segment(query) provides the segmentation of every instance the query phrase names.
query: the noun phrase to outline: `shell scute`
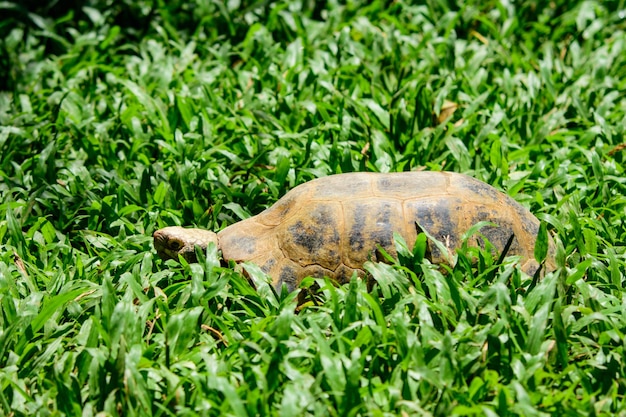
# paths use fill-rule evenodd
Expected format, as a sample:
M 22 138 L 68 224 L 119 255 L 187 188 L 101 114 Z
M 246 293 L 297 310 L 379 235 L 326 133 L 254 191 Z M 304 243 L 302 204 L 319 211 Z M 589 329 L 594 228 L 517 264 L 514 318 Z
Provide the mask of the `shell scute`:
M 288 263 L 282 267 L 278 276 L 278 282 L 274 284 L 279 290 L 282 285 L 286 285 L 289 291 L 293 291 L 297 286 L 297 285 L 300 280 L 297 267 Z
M 264 273 L 269 274 L 277 263 L 277 259 L 275 258 L 270 258 L 263 263 L 261 264 L 261 268 Z
M 252 217 L 230 226 L 224 229 L 218 233 L 219 246 L 222 251 L 224 258 L 238 262 L 252 259 L 257 257 L 259 253 L 267 250 L 268 242 L 268 238 L 272 233 L 271 229 L 262 225 L 257 222 L 256 217 Z
M 342 264 L 337 269 L 334 273 L 335 277 L 334 277 L 337 282 L 341 284 L 347 283 L 351 279 L 355 272 L 360 277 L 364 277 L 365 273 L 362 269 L 358 268 L 352 268 Z
M 375 251 L 378 244 L 393 256 L 396 252 L 393 243 L 393 233 L 398 232 L 402 233 L 404 228 L 402 205 L 401 201 L 391 198 L 371 198 L 367 199 L 349 200 L 344 203 L 344 215 L 345 229 L 348 235 L 342 251 L 344 255 L 344 264 L 353 268 L 360 268 L 364 262 L 368 260 Z
M 404 202 L 404 208 L 407 234 L 404 237 L 409 245 L 412 248 L 420 228 L 424 230 L 436 239 L 442 242 L 449 248 L 456 248 L 459 244 L 459 221 L 462 217 L 462 200 L 456 197 L 452 197 L 444 199 L 438 198 L 414 199 Z M 448 255 L 443 253 L 434 245 L 429 245 L 432 257 L 431 261 L 435 263 L 442 262 Z
M 361 195 L 366 196 L 372 194 L 372 182 L 370 176 L 359 173 L 336 175 L 317 179 L 305 184 L 313 190 L 312 195 L 314 199 L 319 201 L 324 200 L 330 200 L 339 201 L 355 197 Z
M 445 193 L 448 186 L 448 176 L 444 173 L 435 173 L 438 175 L 424 175 L 424 172 L 408 172 L 399 174 L 377 175 L 371 178 L 374 183 L 374 194 L 378 196 L 383 196 L 387 198 L 407 199 L 419 195 L 423 196 L 438 195 Z
M 303 215 L 294 217 L 284 222 L 276 230 L 277 237 L 281 244 L 282 250 L 289 258 L 303 266 L 312 265 L 318 265 L 331 270 L 335 270 L 341 262 L 341 254 L 339 253 L 341 224 L 341 206 L 339 202 L 314 202 L 309 206 L 299 212 Z
M 483 182 L 471 177 L 463 175 L 454 175 L 452 182 L 454 188 L 465 190 L 465 194 L 473 194 L 478 197 L 483 199 L 483 201 L 500 201 L 504 195 L 493 187 Z
M 308 187 L 297 187 L 286 194 L 273 205 L 258 215 L 258 221 L 263 224 L 269 226 L 276 226 L 297 213 L 303 201 L 309 198 L 310 190 Z
M 237 262 L 250 259 L 256 256 L 258 249 L 257 243 L 258 239 L 253 236 L 234 234 L 227 234 L 223 235 L 219 235 L 220 241 L 220 247 L 223 252 L 223 256 L 227 259 L 231 259 Z

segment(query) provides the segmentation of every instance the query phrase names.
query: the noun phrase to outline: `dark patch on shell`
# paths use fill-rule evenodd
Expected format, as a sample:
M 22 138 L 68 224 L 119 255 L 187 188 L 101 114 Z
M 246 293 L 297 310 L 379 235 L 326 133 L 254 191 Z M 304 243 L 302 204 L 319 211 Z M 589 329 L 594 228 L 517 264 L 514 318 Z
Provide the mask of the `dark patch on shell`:
M 285 284 L 290 292 L 295 290 L 298 282 L 298 278 L 296 272 L 294 268 L 290 266 L 286 266 L 282 268 L 279 277 L 279 279 L 276 286 L 276 290 L 280 292 L 282 285 Z
M 391 204 L 385 202 L 376 213 L 376 225 L 380 228 L 378 228 L 370 234 L 370 241 L 372 242 L 373 250 L 378 244 L 384 248 L 390 247 L 393 242 L 393 232 L 396 227 L 392 226 L 390 219 L 391 219 Z
M 335 278 L 338 283 L 343 284 L 348 283 L 351 278 L 355 270 L 359 276 L 365 276 L 364 272 L 361 270 L 356 270 L 348 267 L 342 264 L 335 272 Z
M 379 207 L 372 213 L 373 206 L 365 204 L 360 204 L 355 207 L 354 214 L 354 221 L 350 230 L 348 242 L 352 252 L 359 252 L 365 249 L 374 250 L 378 244 L 386 248 L 390 247 L 393 241 L 392 237 L 394 231 L 400 232 L 399 225 L 391 225 L 392 205 L 389 203 L 381 203 Z M 364 230 L 371 230 L 365 237 Z M 374 216 L 367 216 L 371 213 Z M 367 224 L 368 221 L 374 224 Z
M 376 245 L 379 245 L 385 248 L 389 247 L 393 241 L 393 230 L 389 224 L 385 224 L 385 229 L 380 229 L 375 231 L 370 234 L 370 238 L 369 240 L 372 244 L 372 249 L 376 248 Z
M 333 277 L 333 275 L 332 271 L 330 271 L 318 265 L 309 265 L 311 266 L 307 266 L 304 270 L 304 276 L 308 276 L 316 278 L 322 278 L 325 276 Z
M 378 180 L 378 188 L 381 190 L 387 190 L 391 188 L 393 184 L 390 179 L 386 177 L 383 177 Z
M 528 262 L 526 267 L 525 270 L 526 273 L 531 276 L 534 276 L 537 271 L 539 268 L 539 264 L 538 264 L 535 262 Z
M 274 259 L 270 259 L 262 265 L 261 268 L 265 273 L 269 273 L 273 267 L 276 263 L 276 260 Z
M 247 236 L 241 236 L 236 239 L 236 244 L 241 250 L 245 254 L 251 256 L 256 253 L 256 247 L 257 239 L 253 237 Z
M 519 221 L 521 226 L 525 233 L 533 237 L 537 236 L 539 229 L 539 223 L 534 215 L 531 213 L 523 206 L 514 200 L 510 198 L 509 204 L 515 211 L 519 217 Z
M 472 178 L 467 177 L 464 182 L 462 186 L 489 201 L 499 201 L 501 194 L 498 190 L 487 184 Z
M 318 229 L 305 226 L 302 221 L 298 221 L 288 229 L 292 236 L 295 243 L 305 248 L 307 251 L 312 252 L 319 250 L 325 243 L 324 236 Z
M 480 231 L 483 236 L 498 250 L 498 253 L 492 255 L 500 255 L 505 247 L 510 238 L 514 233 L 513 229 L 507 225 L 500 225 L 499 227 L 493 226 L 484 226 Z M 517 237 L 514 237 L 513 241 L 510 247 L 507 255 L 519 254 L 521 249 Z M 478 242 L 479 246 L 483 249 L 485 248 L 485 242 L 479 237 Z
M 459 238 L 458 231 L 458 226 L 452 217 L 450 204 L 443 202 L 438 202 L 433 205 L 426 205 L 418 207 L 417 214 L 419 225 L 435 238 L 446 244 L 451 248 L 457 247 Z M 428 247 L 431 252 L 433 259 L 441 258 L 443 255 L 437 247 L 433 244 L 429 244 Z
M 289 217 L 291 212 L 293 208 L 297 206 L 297 202 L 294 197 L 290 195 L 286 195 L 263 213 L 262 214 L 261 222 L 274 225 L 279 223 Z
M 364 247 L 364 237 L 362 232 L 365 227 L 366 218 L 364 210 L 360 207 L 358 207 L 354 214 L 354 223 L 350 231 L 349 236 L 349 244 L 352 251 L 357 252 L 361 251 Z
M 515 230 L 508 220 L 503 219 L 501 215 L 495 210 L 484 207 L 476 208 L 475 224 L 481 221 L 488 221 L 493 223 L 497 226 L 486 225 L 481 228 L 480 233 L 499 251 L 498 255 L 502 252 L 511 236 L 515 234 Z M 521 249 L 517 237 L 515 237 L 511 246 L 509 249 L 509 255 L 520 253 Z M 485 243 L 482 238 L 477 238 L 478 244 L 481 248 L 485 249 Z
M 329 258 L 333 260 L 340 260 L 340 255 L 337 250 L 330 250 L 328 253 Z M 334 242 L 337 243 L 339 242 Z
M 339 258 L 338 250 L 327 250 L 331 247 L 337 247 L 340 237 L 337 228 L 336 221 L 333 217 L 333 214 L 327 208 L 320 206 L 311 213 L 310 221 L 306 223 L 299 220 L 293 225 L 288 228 L 288 230 L 296 244 L 304 248 L 309 254 L 315 254 L 323 249 L 327 251 L 325 255 L 336 262 Z

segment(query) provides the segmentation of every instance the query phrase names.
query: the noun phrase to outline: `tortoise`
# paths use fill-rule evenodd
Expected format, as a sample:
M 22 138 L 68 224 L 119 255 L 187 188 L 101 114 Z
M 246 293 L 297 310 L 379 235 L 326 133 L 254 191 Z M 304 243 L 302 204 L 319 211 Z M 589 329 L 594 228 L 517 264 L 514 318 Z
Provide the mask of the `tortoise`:
M 348 281 L 355 271 L 361 276 L 365 275 L 363 264 L 374 257 L 378 246 L 393 256 L 397 256 L 392 233 L 398 232 L 412 248 L 418 233 L 422 230 L 445 243 L 450 251 L 461 247 L 463 234 L 477 222 L 487 221 L 495 224 L 481 227 L 480 232 L 501 253 L 509 245 L 507 255 L 519 255 L 520 269 L 532 276 L 540 267 L 534 256 L 534 247 L 540 223 L 529 211 L 510 197 L 487 184 L 465 175 L 455 173 L 422 171 L 395 173 L 352 173 L 332 175 L 307 182 L 292 189 L 273 205 L 258 215 L 233 224 L 216 233 L 207 230 L 174 226 L 157 230 L 153 235 L 155 249 L 162 259 L 178 259 L 179 255 L 191 262 L 195 262 L 195 245 L 205 249 L 209 242 L 214 242 L 221 251 L 223 259 L 237 262 L 252 261 L 271 277 L 277 291 L 284 283 L 291 292 L 305 276 L 326 276 L 341 283 Z M 438 264 L 447 262 L 448 257 L 434 245 L 429 246 L 430 262 Z M 552 264 L 551 253 L 546 261 L 548 268 Z

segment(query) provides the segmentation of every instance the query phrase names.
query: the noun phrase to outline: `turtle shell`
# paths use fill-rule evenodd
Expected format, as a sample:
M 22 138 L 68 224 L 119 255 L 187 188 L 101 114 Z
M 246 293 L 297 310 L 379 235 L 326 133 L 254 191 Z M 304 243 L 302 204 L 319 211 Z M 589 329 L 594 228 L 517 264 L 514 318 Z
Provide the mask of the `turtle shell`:
M 310 181 L 293 189 L 271 207 L 258 215 L 227 227 L 218 233 L 218 242 L 225 260 L 255 262 L 272 278 L 277 289 L 284 284 L 292 291 L 305 276 L 327 276 L 344 283 L 355 272 L 364 276 L 363 263 L 373 258 L 378 245 L 394 257 L 393 232 L 400 233 L 411 249 L 420 227 L 453 250 L 462 244 L 461 237 L 469 228 L 481 221 L 489 221 L 499 226 L 483 226 L 480 231 L 499 251 L 503 250 L 511 236 L 515 236 L 507 254 L 522 256 L 522 269 L 532 275 L 538 267 L 534 257 L 534 245 L 540 222 L 526 209 L 511 198 L 485 183 L 464 175 L 444 172 L 406 172 L 389 174 L 367 173 L 339 174 Z M 432 245 L 430 259 L 433 263 L 446 262 L 446 257 Z

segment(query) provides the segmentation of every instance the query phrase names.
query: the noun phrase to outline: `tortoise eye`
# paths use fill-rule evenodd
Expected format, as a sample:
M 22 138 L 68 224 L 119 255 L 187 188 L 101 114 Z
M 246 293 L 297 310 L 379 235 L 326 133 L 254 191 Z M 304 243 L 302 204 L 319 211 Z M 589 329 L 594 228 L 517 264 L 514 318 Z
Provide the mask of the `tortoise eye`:
M 176 250 L 180 249 L 182 245 L 181 244 L 178 240 L 172 240 L 169 245 L 170 249 L 175 250 Z

